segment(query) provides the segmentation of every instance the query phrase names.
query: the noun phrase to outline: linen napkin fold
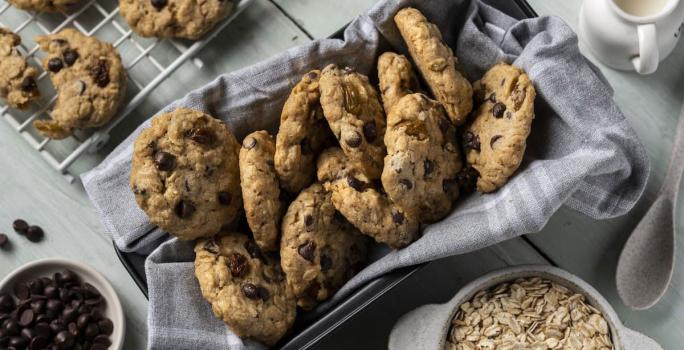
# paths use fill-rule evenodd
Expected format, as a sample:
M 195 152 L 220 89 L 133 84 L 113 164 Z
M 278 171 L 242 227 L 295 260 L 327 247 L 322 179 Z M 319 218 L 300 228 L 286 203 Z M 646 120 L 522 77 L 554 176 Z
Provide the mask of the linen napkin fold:
M 202 110 L 226 121 L 239 139 L 257 128 L 276 132 L 281 108 L 291 88 L 308 70 L 332 63 L 352 66 L 362 73 L 371 74 L 380 53 L 388 49 L 408 54 L 393 20 L 394 13 L 405 6 L 417 7 L 441 29 L 445 40 L 455 51 L 469 79 L 475 81 L 492 65 L 503 60 L 523 68 L 534 82 L 537 92 L 536 115 L 523 164 L 509 183 L 495 193 L 483 195 L 475 194 L 460 200 L 452 214 L 441 222 L 427 226 L 421 239 L 399 251 L 376 250 L 381 256 L 348 282 L 330 301 L 323 304 L 314 312 L 322 312 L 360 286 L 391 270 L 481 248 L 527 233 L 540 231 L 559 206 L 564 205 L 597 219 L 611 218 L 628 212 L 644 190 L 649 170 L 649 161 L 642 145 L 613 100 L 612 91 L 599 71 L 579 53 L 576 34 L 560 18 L 544 17 L 518 21 L 476 0 L 383 1 L 351 22 L 342 39 L 323 39 L 295 48 L 256 65 L 222 76 L 163 109 L 160 114 L 181 106 Z M 137 206 L 128 185 L 133 143 L 140 131 L 149 126 L 149 121 L 142 125 L 109 155 L 99 166 L 82 176 L 84 187 L 102 219 L 106 230 L 121 250 L 149 255 L 146 264 L 150 300 L 149 319 L 149 349 L 240 349 L 261 347 L 258 343 L 240 340 L 212 315 L 209 305 L 202 298 L 194 276 L 192 243 L 175 240 L 150 224 L 145 214 Z

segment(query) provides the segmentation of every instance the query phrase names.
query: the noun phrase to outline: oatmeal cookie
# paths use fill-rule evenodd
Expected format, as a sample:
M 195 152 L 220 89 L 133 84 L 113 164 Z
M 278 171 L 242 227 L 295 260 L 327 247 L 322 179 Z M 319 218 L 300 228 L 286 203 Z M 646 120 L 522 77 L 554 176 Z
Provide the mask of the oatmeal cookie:
M 331 148 L 323 152 L 318 160 L 318 179 L 324 182 L 325 189 L 331 192 L 331 198 L 334 206 L 348 221 L 363 233 L 374 238 L 377 242 L 384 243 L 395 249 L 402 248 L 417 239 L 419 234 L 419 223 L 411 212 L 404 212 L 393 203 L 361 169 L 357 168 L 356 164 L 347 161 L 343 152 L 338 148 Z
M 281 250 L 282 267 L 286 275 L 287 280 L 297 298 L 298 306 L 310 310 L 320 302 L 329 298 L 358 271 L 367 254 L 367 237 L 358 232 L 333 206 L 330 193 L 319 183 L 315 183 L 300 193 L 290 206 L 283 220 Z
M 259 247 L 267 251 L 278 251 L 279 230 L 282 211 L 282 205 L 280 199 L 280 189 L 274 166 L 273 159 L 275 148 L 273 137 L 263 130 L 251 133 L 244 139 L 239 154 L 240 180 L 246 217 L 248 224 Z
M 37 70 L 29 65 L 17 48 L 21 43 L 21 39 L 19 36 L 8 29 L 0 27 L 0 97 L 3 98 L 10 107 L 20 109 L 26 109 L 32 101 L 37 100 L 40 96 L 36 81 L 38 74 Z
M 291 92 L 282 110 L 279 129 L 276 138 L 275 167 L 282 187 L 289 192 L 296 194 L 309 185 L 315 180 L 315 157 L 327 142 L 328 137 L 332 135 L 320 105 L 320 98 L 319 85 L 320 71 L 314 70 L 306 74 Z
M 406 57 L 392 52 L 385 52 L 379 57 L 377 66 L 380 90 L 385 113 L 389 115 L 392 107 L 404 96 L 419 91 L 419 84 L 411 65 Z
M 242 201 L 238 165 L 239 144 L 228 128 L 226 124 L 202 112 L 186 109 L 177 109 L 154 118 L 150 127 L 142 131 L 135 142 L 130 180 L 130 185 L 138 204 L 146 213 L 152 223 L 184 240 L 188 240 L 216 234 L 224 226 L 236 222 L 242 210 Z
M 63 11 L 67 10 L 71 6 L 81 1 L 79 0 L 8 0 L 9 3 L 18 8 L 24 10 L 32 10 L 42 12 L 52 12 Z
M 216 24 L 230 15 L 234 7 L 233 1 L 229 0 L 119 0 L 121 14 L 136 33 L 144 37 L 169 37 L 191 39 L 198 39 L 211 30 Z
M 390 199 L 405 212 L 411 212 L 422 222 L 432 222 L 442 219 L 451 211 L 453 201 L 458 197 L 459 191 L 456 177 L 462 166 L 459 153 L 455 127 L 451 124 L 441 104 L 421 94 L 412 94 L 402 97 L 388 116 L 385 138 L 388 154 L 385 158 L 385 165 L 382 177 L 382 184 Z
M 126 83 L 126 75 L 119 55 L 112 45 L 87 36 L 74 29 L 68 28 L 55 34 L 37 37 L 37 42 L 47 55 L 43 62 L 45 70 L 49 72 L 51 80 L 58 94 L 57 101 L 51 113 L 52 120 L 37 120 L 33 124 L 42 135 L 55 139 L 61 139 L 69 136 L 74 129 L 92 128 L 102 126 L 114 116 L 125 95 Z
M 468 164 L 480 174 L 477 180 L 477 189 L 481 192 L 491 192 L 503 186 L 517 169 L 522 161 L 526 146 L 526 140 L 530 132 L 532 122 L 534 118 L 534 101 L 536 94 L 534 86 L 523 70 L 514 66 L 504 63 L 499 63 L 491 68 L 475 85 L 477 95 L 482 103 L 477 110 L 471 123 L 464 132 L 462 140 Z
M 325 116 L 333 132 L 349 161 L 356 163 L 370 179 L 379 179 L 383 166 L 383 159 L 386 152 L 383 140 L 386 125 L 384 115 L 376 92 L 366 76 L 356 72 L 349 68 L 341 69 L 334 65 L 329 65 L 322 72 L 320 81 L 321 103 Z
M 459 126 L 465 123 L 468 116 L 472 109 L 472 98 L 473 92 L 472 87 L 468 80 L 456 69 L 458 62 L 451 49 L 443 42 L 441 34 L 437 26 L 427 20 L 419 10 L 412 8 L 404 8 L 395 15 L 394 20 L 409 50 L 411 56 L 436 99 L 443 104 L 451 120 L 455 125 Z
M 278 260 L 271 256 L 260 252 L 258 246 L 246 235 L 234 232 L 211 238 L 199 239 L 195 247 L 195 272 L 203 297 L 210 303 L 215 316 L 225 322 L 230 329 L 238 336 L 256 340 L 270 346 L 275 344 L 288 330 L 293 324 L 296 313 L 296 301 L 286 282 Z

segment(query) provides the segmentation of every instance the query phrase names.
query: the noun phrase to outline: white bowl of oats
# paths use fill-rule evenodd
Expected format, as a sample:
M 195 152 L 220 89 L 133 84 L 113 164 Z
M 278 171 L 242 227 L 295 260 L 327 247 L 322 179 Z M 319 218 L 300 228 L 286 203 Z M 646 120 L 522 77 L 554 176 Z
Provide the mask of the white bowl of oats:
M 609 303 L 591 286 L 578 277 L 558 268 L 542 265 L 523 265 L 499 270 L 480 277 L 464 287 L 448 303 L 424 305 L 402 316 L 394 326 L 389 339 L 389 350 L 486 350 L 540 349 L 651 350 L 662 350 L 661 346 L 649 337 L 625 327 Z

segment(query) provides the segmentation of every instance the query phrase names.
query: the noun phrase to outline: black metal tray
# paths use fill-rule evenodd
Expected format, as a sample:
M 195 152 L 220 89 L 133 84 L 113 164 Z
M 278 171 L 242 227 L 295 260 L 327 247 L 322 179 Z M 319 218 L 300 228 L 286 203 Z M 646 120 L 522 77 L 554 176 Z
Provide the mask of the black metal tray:
M 316 316 L 304 314 L 299 314 L 296 322 L 291 332 L 276 346 L 282 350 L 309 349 L 315 346 L 318 341 L 352 318 L 367 306 L 398 284 L 422 268 L 424 264 L 396 270 L 372 281 L 355 291 L 347 298 L 331 308 L 325 313 Z M 148 298 L 148 292 L 144 266 L 146 256 L 133 253 L 127 253 L 120 251 L 114 244 L 114 250 L 122 263 L 144 295 Z M 517 19 L 536 17 L 536 13 L 526 0 L 482 0 L 483 2 L 492 6 Z M 344 27 L 330 37 L 335 38 L 343 38 Z

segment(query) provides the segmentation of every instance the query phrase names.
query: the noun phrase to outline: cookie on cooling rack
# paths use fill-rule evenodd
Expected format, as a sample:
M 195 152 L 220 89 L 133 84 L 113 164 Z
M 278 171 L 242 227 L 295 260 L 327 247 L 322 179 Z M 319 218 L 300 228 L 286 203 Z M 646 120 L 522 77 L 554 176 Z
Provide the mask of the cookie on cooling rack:
M 68 28 L 55 34 L 37 37 L 40 48 L 48 54 L 43 62 L 45 70 L 49 72 L 51 80 L 58 94 L 57 101 L 51 113 L 52 120 L 38 120 L 33 123 L 35 127 L 43 136 L 55 139 L 62 139 L 71 135 L 74 130 L 98 127 L 109 121 L 117 111 L 125 95 L 126 75 L 119 55 L 112 45 L 87 36 L 74 29 Z
M 8 0 L 9 3 L 18 8 L 25 10 L 31 10 L 45 12 L 54 12 L 67 10 L 69 6 L 77 3 L 82 0 Z
M 208 32 L 219 22 L 230 15 L 234 7 L 233 1 L 227 0 L 208 0 L 204 1 L 192 0 L 120 0 L 119 3 L 121 15 L 125 18 L 131 28 L 140 35 L 146 37 L 169 37 L 191 39 L 198 39 Z
M 0 95 L 10 107 L 21 109 L 28 107 L 29 103 L 39 98 L 40 94 L 36 82 L 36 78 L 38 74 L 36 69 L 28 65 L 26 60 L 19 52 L 16 47 L 21 43 L 20 37 L 16 34 L 7 29 L 0 27 Z

